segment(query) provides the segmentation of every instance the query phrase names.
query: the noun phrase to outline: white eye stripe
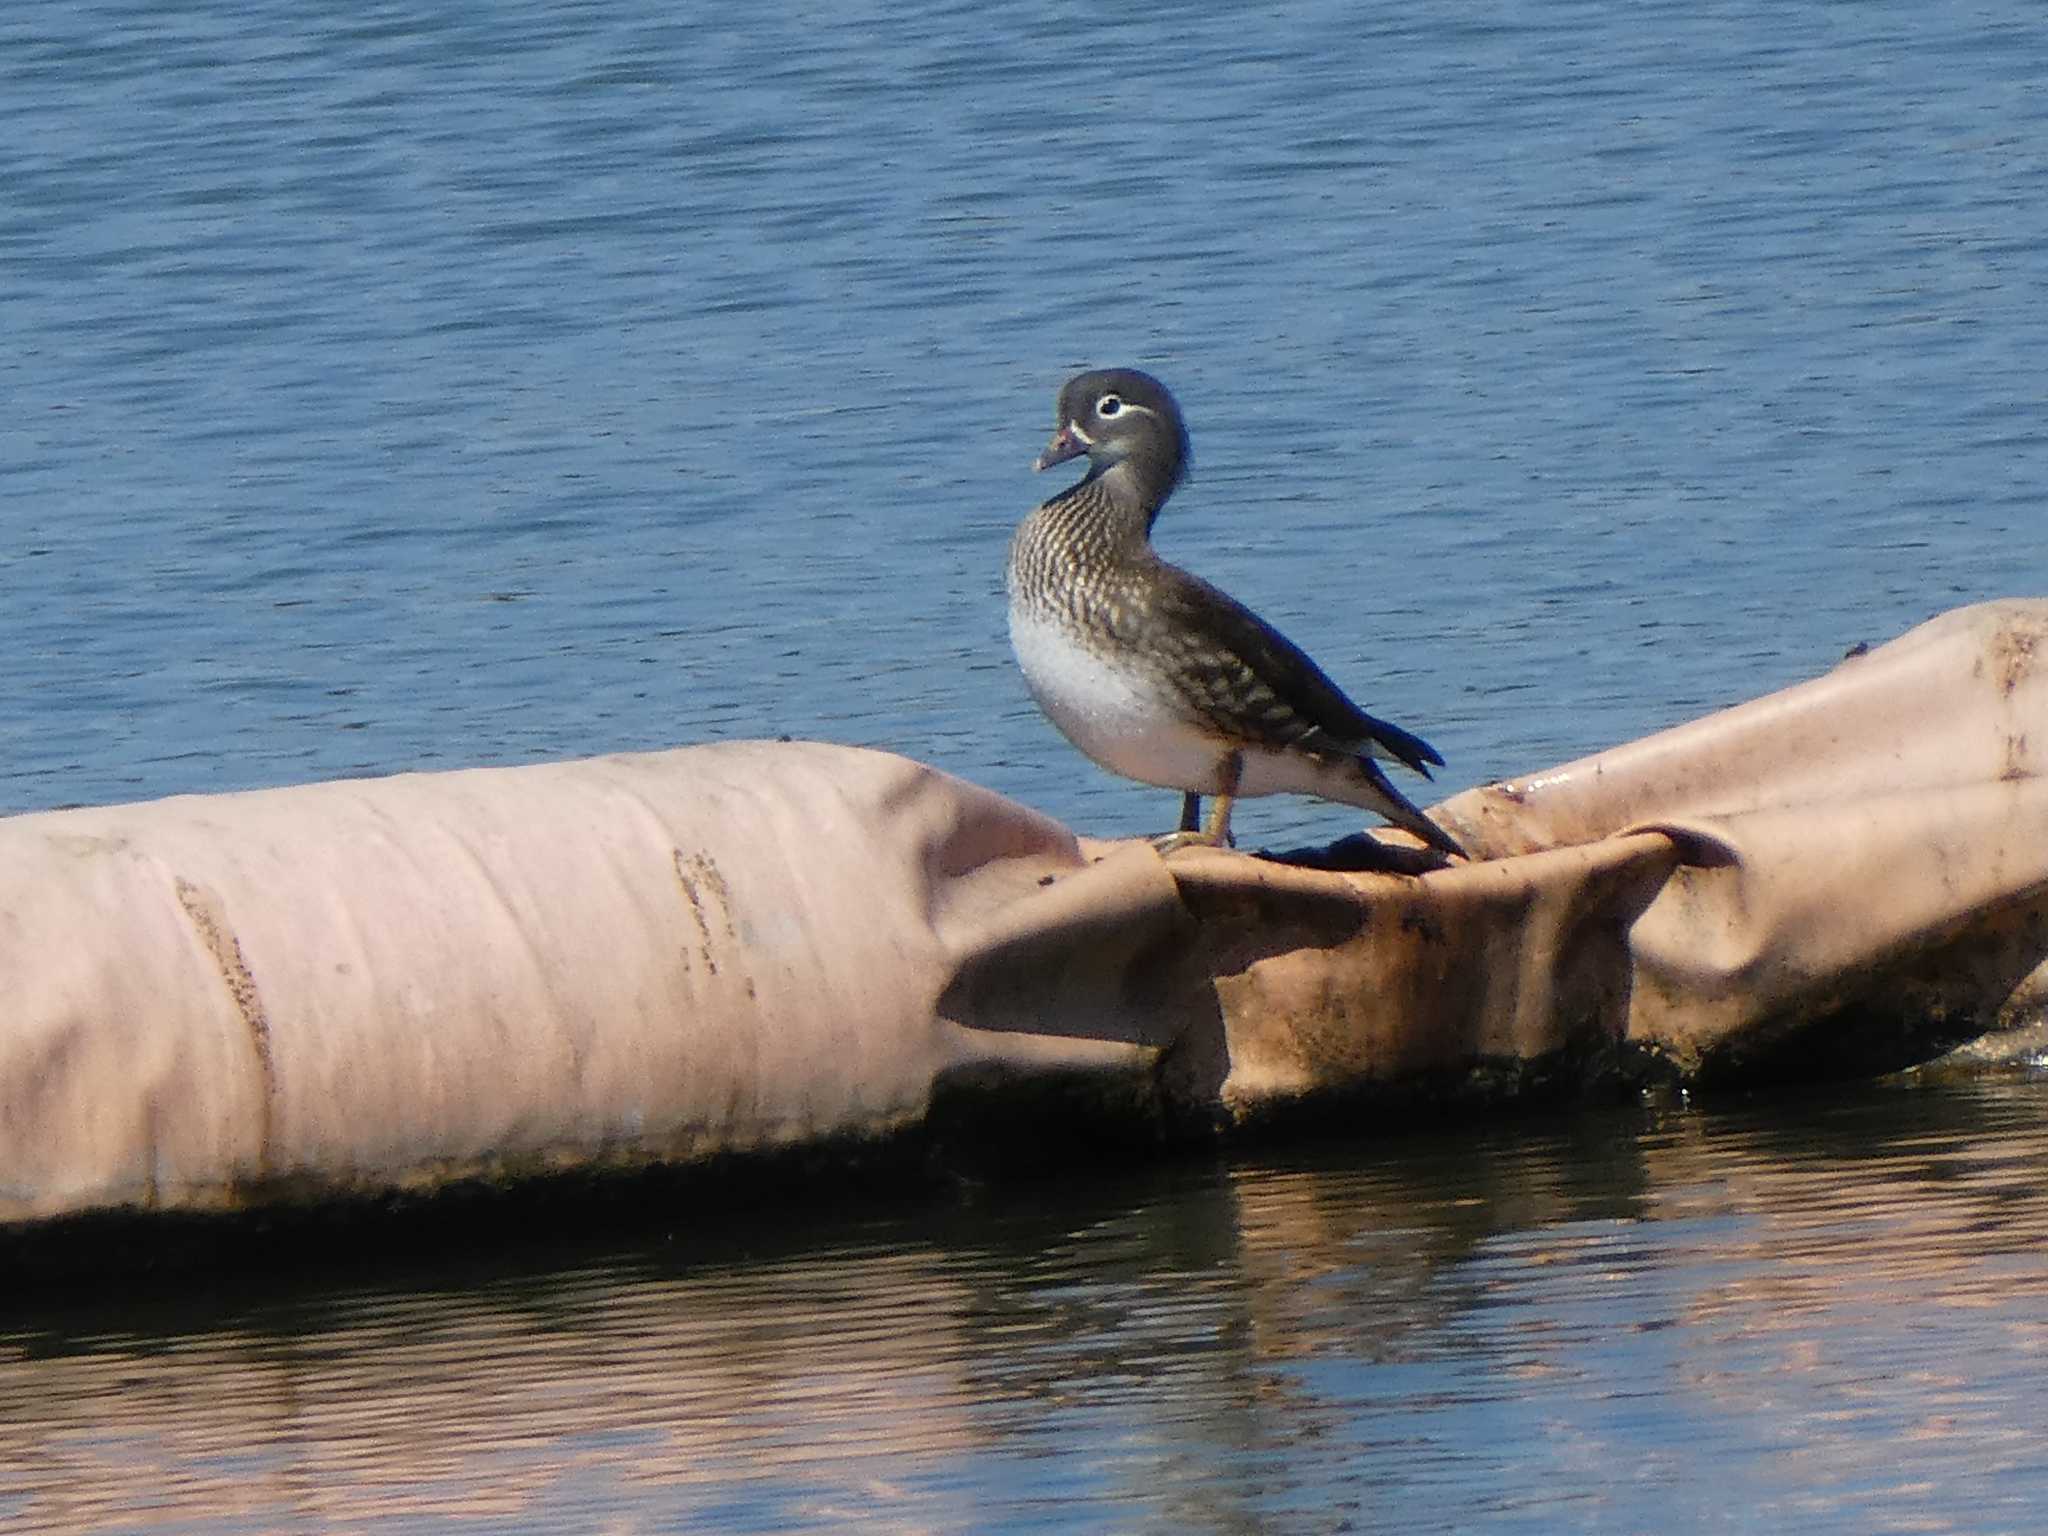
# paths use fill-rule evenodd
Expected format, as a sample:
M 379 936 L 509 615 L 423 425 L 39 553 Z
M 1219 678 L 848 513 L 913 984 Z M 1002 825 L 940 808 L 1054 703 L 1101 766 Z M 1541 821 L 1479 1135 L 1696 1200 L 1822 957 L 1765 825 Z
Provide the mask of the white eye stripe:
M 1130 413 L 1139 413 L 1157 418 L 1158 413 L 1150 408 L 1124 399 L 1114 394 L 1107 394 L 1098 400 L 1090 415 L 1114 421 Z M 1062 430 L 1092 453 L 1098 446 L 1098 438 L 1087 430 L 1080 415 L 1067 420 Z M 1104 401 L 1114 401 L 1115 408 L 1105 412 L 1102 408 Z
M 1139 413 L 1157 418 L 1158 413 L 1151 408 L 1112 392 L 1099 397 L 1094 407 L 1094 415 L 1103 420 L 1115 420 L 1132 413 Z

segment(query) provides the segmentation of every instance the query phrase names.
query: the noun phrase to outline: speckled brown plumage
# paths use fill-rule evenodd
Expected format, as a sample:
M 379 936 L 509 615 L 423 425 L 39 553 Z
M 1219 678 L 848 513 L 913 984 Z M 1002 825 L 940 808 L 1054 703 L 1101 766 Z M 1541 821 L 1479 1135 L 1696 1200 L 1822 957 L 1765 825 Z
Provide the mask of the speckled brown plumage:
M 1092 466 L 1085 479 L 1030 513 L 1012 541 L 1008 570 L 1013 643 L 1040 705 L 1077 745 L 1115 771 L 1196 794 L 1270 793 L 1293 789 L 1372 807 L 1446 853 L 1457 845 L 1394 790 L 1371 758 L 1389 756 L 1424 775 L 1442 758 L 1423 740 L 1364 712 L 1301 650 L 1221 590 L 1160 558 L 1149 543 L 1152 523 L 1186 471 L 1187 436 L 1173 398 L 1157 380 L 1130 369 L 1078 375 L 1060 394 L 1060 426 L 1039 467 L 1087 454 Z M 1203 742 L 1214 766 L 1203 766 Z

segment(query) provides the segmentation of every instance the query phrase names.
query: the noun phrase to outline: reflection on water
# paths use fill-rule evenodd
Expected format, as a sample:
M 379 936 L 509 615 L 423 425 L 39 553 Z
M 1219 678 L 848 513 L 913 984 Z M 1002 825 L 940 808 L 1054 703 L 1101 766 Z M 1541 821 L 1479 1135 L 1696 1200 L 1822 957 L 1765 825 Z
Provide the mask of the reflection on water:
M 552 1260 L 433 1268 L 261 1297 L 184 1292 L 122 1308 L 16 1311 L 0 1366 L 0 1530 L 586 1529 L 1013 1528 L 1090 1523 L 1122 1529 L 1646 1528 L 2023 1529 L 2048 1483 L 2035 1469 L 2048 1331 L 2048 1205 L 2037 1174 L 2048 1151 L 2048 1099 L 2036 1084 L 1863 1091 L 1815 1106 L 1604 1115 L 1376 1140 L 1276 1160 L 1182 1164 L 1055 1189 L 994 1188 L 941 1211 L 772 1223 Z

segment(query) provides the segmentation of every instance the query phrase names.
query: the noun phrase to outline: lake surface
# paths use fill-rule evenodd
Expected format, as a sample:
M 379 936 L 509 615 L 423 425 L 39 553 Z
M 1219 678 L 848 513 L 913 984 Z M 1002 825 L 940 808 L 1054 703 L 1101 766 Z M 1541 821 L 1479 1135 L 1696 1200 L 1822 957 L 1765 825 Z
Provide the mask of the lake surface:
M 1276 620 L 1366 704 L 1442 748 L 1444 791 L 1538 768 L 1800 679 L 1955 604 L 2048 590 L 2048 30 L 2031 4 L 1503 3 L 1473 7 L 677 6 L 30 3 L 0 13 L 0 811 L 785 734 L 905 751 L 1103 833 L 1160 830 L 1174 798 L 1108 779 L 1037 717 L 1008 657 L 999 583 L 1010 527 L 1059 480 L 1028 473 L 1073 368 L 1128 361 L 1162 373 L 1191 415 L 1198 471 L 1159 525 L 1163 548 Z M 2017 1084 L 1789 1105 L 1373 1138 L 1301 1162 L 1204 1165 L 918 1213 L 781 1228 L 709 1255 L 689 1243 L 241 1301 L 16 1318 L 0 1529 L 421 1530 L 822 1526 L 1392 1529 L 2035 1529 L 2042 1331 L 2039 1089 Z M 1352 831 L 1354 812 L 1265 800 L 1239 813 L 1245 840 L 1288 845 Z
M 2036 1531 L 2048 1491 L 2040 1454 L 2048 1348 L 2048 1100 L 2033 1083 L 1861 1091 L 1724 1108 L 1593 1111 L 1319 1148 L 990 1190 L 907 1211 L 769 1213 L 707 1232 L 683 1213 L 633 1246 L 291 1278 L 273 1287 L 240 1275 L 194 1293 L 144 1285 L 130 1305 L 51 1306 L 0 1322 L 0 1531 L 1005 1530 L 1216 1531 Z

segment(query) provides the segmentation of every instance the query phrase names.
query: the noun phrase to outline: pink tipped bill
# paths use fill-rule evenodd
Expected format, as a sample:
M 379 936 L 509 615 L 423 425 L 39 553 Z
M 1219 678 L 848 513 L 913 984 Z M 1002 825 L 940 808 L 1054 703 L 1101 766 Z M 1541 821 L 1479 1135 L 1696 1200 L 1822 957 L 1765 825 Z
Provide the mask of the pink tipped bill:
M 1034 463 L 1034 470 L 1039 472 L 1087 453 L 1090 445 L 1074 423 L 1069 422 L 1060 427 Z

